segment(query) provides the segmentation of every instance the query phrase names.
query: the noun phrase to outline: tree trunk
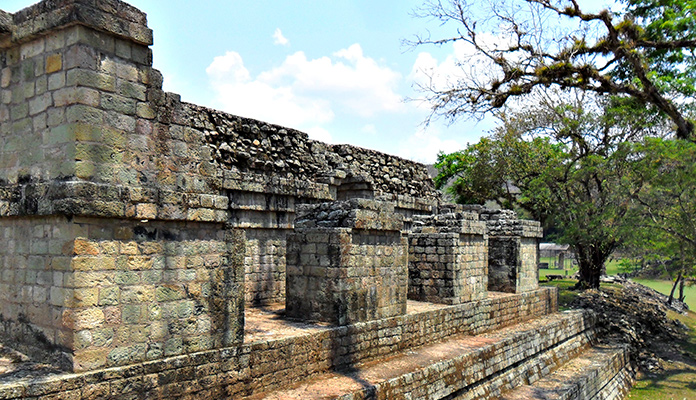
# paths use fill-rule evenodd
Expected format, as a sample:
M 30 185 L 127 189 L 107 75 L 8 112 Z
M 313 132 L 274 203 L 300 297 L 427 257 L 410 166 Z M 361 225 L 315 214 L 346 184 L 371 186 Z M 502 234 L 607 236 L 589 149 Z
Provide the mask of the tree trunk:
M 680 281 L 682 277 L 682 271 L 679 271 L 679 273 L 674 283 L 669 296 L 668 303 L 670 305 L 672 304 L 674 297 L 674 293 L 676 289 L 678 284 Z
M 613 250 L 613 245 L 600 245 L 594 244 L 577 244 L 573 246 L 575 249 L 578 260 L 579 270 L 579 280 L 575 287 L 577 289 L 598 289 L 600 285 L 600 280 L 605 262 L 608 258 Z
M 682 277 L 681 281 L 680 279 L 679 294 L 679 300 L 682 302 L 684 302 L 685 298 L 684 292 L 685 278 Z

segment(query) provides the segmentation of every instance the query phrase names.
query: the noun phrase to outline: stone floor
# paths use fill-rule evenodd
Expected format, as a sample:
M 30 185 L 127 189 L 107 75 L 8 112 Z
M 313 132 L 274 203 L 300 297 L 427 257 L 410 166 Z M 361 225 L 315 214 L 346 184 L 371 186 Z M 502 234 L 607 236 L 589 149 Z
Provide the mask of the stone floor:
M 247 308 L 245 315 L 245 335 L 244 342 L 247 343 L 276 339 L 298 335 L 314 331 L 327 329 L 332 326 L 327 323 L 307 323 L 296 321 L 286 320 L 284 317 L 284 304 L 280 303 L 275 303 L 261 307 L 251 308 Z M 448 307 L 445 305 L 413 301 L 409 300 L 407 304 L 407 314 L 423 312 Z

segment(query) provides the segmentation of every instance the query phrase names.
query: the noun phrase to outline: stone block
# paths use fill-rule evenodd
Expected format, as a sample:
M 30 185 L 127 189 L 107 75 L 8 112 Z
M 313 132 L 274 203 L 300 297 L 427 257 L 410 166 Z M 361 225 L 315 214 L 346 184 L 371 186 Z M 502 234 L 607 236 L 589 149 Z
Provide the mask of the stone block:
M 460 212 L 428 216 L 415 216 L 412 231 L 409 235 L 409 287 L 408 298 L 415 300 L 449 304 L 459 304 L 485 298 L 487 294 L 487 238 L 485 234 L 485 223 L 480 221 L 475 213 Z
M 305 222 L 288 239 L 288 263 L 286 283 L 286 312 L 289 317 L 299 319 L 321 321 L 342 325 L 405 314 L 407 285 L 407 242 L 392 219 L 386 215 L 390 206 L 361 200 L 303 208 L 300 218 Z M 316 256 L 319 247 L 326 247 L 326 255 Z M 307 227 L 314 225 L 330 225 L 335 225 L 331 227 Z M 380 221 L 368 220 L 368 214 Z
M 486 221 L 489 238 L 489 290 L 494 291 L 517 293 L 535 290 L 538 288 L 538 242 L 542 235 L 542 230 L 538 221 L 519 220 L 513 212 L 508 210 L 483 210 L 480 217 Z
M 62 54 L 53 54 L 46 57 L 45 72 L 46 74 L 50 74 L 62 70 Z

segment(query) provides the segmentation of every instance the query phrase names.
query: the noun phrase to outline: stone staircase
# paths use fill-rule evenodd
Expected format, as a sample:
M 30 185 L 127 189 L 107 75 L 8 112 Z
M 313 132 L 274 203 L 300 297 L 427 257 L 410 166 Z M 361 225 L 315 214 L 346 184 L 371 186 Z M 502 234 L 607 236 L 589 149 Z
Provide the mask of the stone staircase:
M 532 383 L 520 386 L 502 396 L 501 399 L 508 400 L 541 399 L 555 400 L 578 399 L 623 399 L 633 383 L 634 375 L 629 363 L 626 350 L 622 348 L 594 347 L 585 351 L 550 374 Z
M 306 399 L 469 399 L 621 399 L 631 387 L 633 377 L 625 349 L 592 346 L 595 340 L 594 318 L 588 311 L 557 312 L 480 335 L 456 335 L 439 342 L 386 355 L 379 359 L 319 375 L 277 390 L 256 394 L 247 398 L 254 400 Z
M 633 376 L 625 349 L 596 347 L 595 316 L 587 311 L 557 312 L 556 289 L 544 288 L 521 294 L 490 293 L 487 299 L 451 306 L 409 301 L 407 315 L 343 326 L 295 322 L 284 319 L 281 309 L 247 310 L 245 340 L 241 347 L 207 351 L 129 366 L 78 373 L 38 374 L 0 382 L 0 399 L 204 399 L 215 398 L 260 400 L 265 399 L 616 399 L 622 399 L 632 384 Z

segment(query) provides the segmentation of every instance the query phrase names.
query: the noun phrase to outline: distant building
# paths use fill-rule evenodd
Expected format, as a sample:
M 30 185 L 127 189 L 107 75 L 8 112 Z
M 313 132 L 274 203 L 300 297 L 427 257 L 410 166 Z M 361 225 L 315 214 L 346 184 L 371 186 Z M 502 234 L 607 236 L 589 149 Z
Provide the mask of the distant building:
M 539 258 L 552 258 L 556 259 L 555 264 L 547 266 L 550 268 L 555 267 L 561 269 L 565 268 L 565 259 L 575 259 L 574 254 L 571 249 L 569 245 L 563 245 L 552 243 L 539 243 Z

